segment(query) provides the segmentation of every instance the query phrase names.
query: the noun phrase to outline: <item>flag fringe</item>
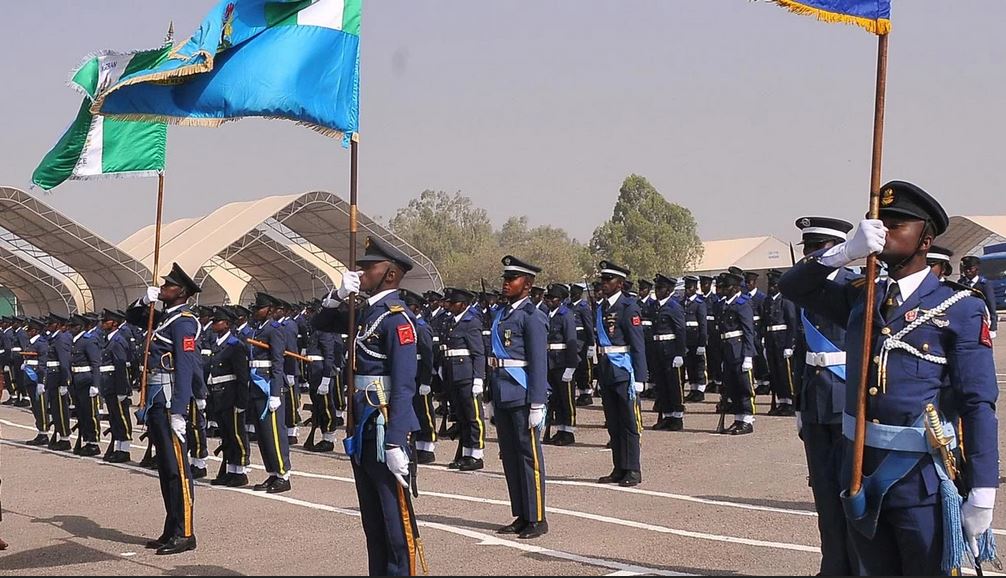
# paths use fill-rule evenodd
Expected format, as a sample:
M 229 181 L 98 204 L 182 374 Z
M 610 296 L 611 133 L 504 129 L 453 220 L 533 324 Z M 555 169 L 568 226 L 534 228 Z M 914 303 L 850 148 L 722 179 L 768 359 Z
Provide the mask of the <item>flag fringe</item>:
M 123 171 L 111 173 L 105 173 L 93 175 L 73 175 L 66 180 L 79 180 L 84 181 L 99 180 L 116 179 L 135 178 L 156 177 L 164 171 L 162 170 L 143 170 L 141 171 Z
M 134 77 L 127 80 L 121 81 L 98 96 L 91 107 L 91 113 L 96 115 L 113 116 L 119 116 L 103 113 L 100 109 L 108 95 L 124 87 L 143 82 L 153 82 L 164 81 L 180 77 L 208 72 L 213 69 L 214 60 L 213 55 L 206 51 L 198 51 L 194 56 L 201 55 L 207 58 L 204 62 L 181 67 L 173 70 L 139 76 Z M 121 115 L 120 119 L 131 115 Z M 130 120 L 142 120 L 140 119 L 126 119 Z
M 876 35 L 885 35 L 891 32 L 891 23 L 889 19 L 873 19 L 827 11 L 816 7 L 809 6 L 796 0 L 769 0 L 797 14 L 817 17 L 820 21 L 831 23 L 845 23 L 859 26 Z
M 299 125 L 309 128 L 327 137 L 334 138 L 345 138 L 346 132 L 305 121 L 292 119 L 287 117 L 274 115 L 266 116 L 244 116 L 229 118 L 202 118 L 180 117 L 150 114 L 132 113 L 128 114 L 106 114 L 100 115 L 107 118 L 128 121 L 161 122 L 181 126 L 217 128 L 226 123 L 248 118 L 260 118 L 270 120 L 285 120 L 295 122 Z M 358 133 L 353 132 L 353 140 L 359 140 Z

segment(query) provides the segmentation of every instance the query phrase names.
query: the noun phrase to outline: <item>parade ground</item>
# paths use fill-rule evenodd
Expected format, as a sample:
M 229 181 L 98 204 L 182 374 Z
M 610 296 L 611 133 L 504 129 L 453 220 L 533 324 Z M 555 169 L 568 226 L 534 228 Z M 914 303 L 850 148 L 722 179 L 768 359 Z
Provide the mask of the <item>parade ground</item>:
M 645 432 L 643 438 L 643 484 L 634 488 L 598 485 L 593 481 L 611 470 L 600 404 L 580 409 L 576 446 L 546 446 L 548 535 L 533 541 L 497 537 L 493 529 L 512 520 L 493 431 L 489 432 L 484 470 L 473 473 L 450 471 L 442 465 L 420 467 L 420 496 L 415 503 L 431 575 L 574 575 L 687 574 L 814 575 L 819 561 L 816 516 L 807 482 L 805 459 L 793 418 L 758 416 L 753 435 L 733 437 L 712 434 L 718 421 L 710 395 L 705 403 L 689 404 L 683 432 Z M 156 474 L 132 464 L 116 465 L 21 444 L 35 434 L 28 409 L 0 406 L 3 516 L 0 535 L 11 547 L 0 555 L 0 574 L 106 574 L 223 575 L 363 574 L 367 571 L 364 537 L 360 527 L 351 468 L 346 456 L 293 450 L 293 490 L 275 496 L 244 489 L 221 489 L 199 482 L 195 491 L 196 551 L 174 556 L 156 556 L 142 545 L 160 533 L 163 516 Z M 437 448 L 438 464 L 446 464 L 454 454 L 454 442 L 446 441 Z M 1006 353 L 997 350 L 1000 392 L 1006 384 Z M 1006 532 L 1002 507 L 997 508 L 993 527 L 1002 540 Z M 254 484 L 266 477 L 257 464 L 249 477 Z M 142 456 L 145 446 L 138 442 L 131 453 L 135 463 Z M 768 396 L 758 397 L 758 413 L 768 410 Z M 648 410 L 642 418 L 648 428 L 656 418 Z M 212 478 L 220 462 L 211 459 L 208 466 Z

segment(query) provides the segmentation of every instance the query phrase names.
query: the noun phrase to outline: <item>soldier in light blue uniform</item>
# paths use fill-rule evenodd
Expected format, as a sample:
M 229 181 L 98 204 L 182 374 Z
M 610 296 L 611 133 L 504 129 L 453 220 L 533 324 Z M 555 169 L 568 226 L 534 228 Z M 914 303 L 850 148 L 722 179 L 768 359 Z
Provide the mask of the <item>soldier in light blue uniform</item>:
M 844 576 L 852 573 L 845 515 L 839 497 L 841 489 L 841 465 L 845 441 L 842 432 L 842 417 L 845 406 L 846 384 L 846 369 L 845 326 L 807 308 L 800 313 L 803 343 L 801 349 L 805 358 L 804 371 L 796 402 L 797 430 L 803 442 L 808 466 L 809 482 L 814 498 L 821 544 L 820 574 L 826 576 Z M 804 256 L 829 249 L 845 240 L 853 225 L 843 220 L 824 217 L 802 217 L 795 222 L 801 231 Z M 829 275 L 829 279 L 839 285 L 844 285 L 859 277 L 846 268 L 838 268 Z
M 370 575 L 416 575 L 418 563 L 425 566 L 410 489 L 415 490 L 415 471 L 410 454 L 411 434 L 420 428 L 413 403 L 416 392 L 417 358 L 417 339 L 414 317 L 399 296 L 399 285 L 404 275 L 414 266 L 411 259 L 395 247 L 378 238 L 368 238 L 366 254 L 356 260 L 360 271 L 346 271 L 337 293 L 327 296 L 314 320 L 315 329 L 343 333 L 349 329 L 347 300 L 362 290 L 370 296 L 356 318 L 356 351 L 351 352 L 350 363 L 355 363 L 354 390 L 352 405 L 353 432 L 343 443 L 351 458 L 369 560 Z
M 576 398 L 573 381 L 577 367 L 580 361 L 577 326 L 580 322 L 576 312 L 564 303 L 569 294 L 565 286 L 552 283 L 546 289 L 545 302 L 549 310 L 548 355 L 549 360 L 548 378 L 551 391 L 548 404 L 549 426 L 555 426 L 557 432 L 550 437 L 543 438 L 543 442 L 564 447 L 575 443 L 575 404 Z
M 109 425 L 112 440 L 109 444 L 103 460 L 110 463 L 124 463 L 130 460 L 130 448 L 132 436 L 132 420 L 129 412 L 131 388 L 127 367 L 130 357 L 130 346 L 126 337 L 120 333 L 119 325 L 125 318 L 116 312 L 105 309 L 102 316 L 102 330 L 105 336 L 102 354 L 101 381 L 99 388 L 107 409 Z
M 638 301 L 622 291 L 630 270 L 608 261 L 601 261 L 598 266 L 603 299 L 596 312 L 595 325 L 599 354 L 598 377 L 606 424 L 612 452 L 613 469 L 610 474 L 599 479 L 598 483 L 617 483 L 624 487 L 636 486 L 641 482 L 640 438 L 643 428 L 638 396 L 648 378 L 648 370 L 641 314 Z
M 161 492 L 166 513 L 162 535 L 146 543 L 146 548 L 156 550 L 157 555 L 172 555 L 195 549 L 197 545 L 193 527 L 193 485 L 186 456 L 186 416 L 195 387 L 203 380 L 198 344 L 200 329 L 197 319 L 185 302 L 201 289 L 175 262 L 160 288 L 150 287 L 145 295 L 127 310 L 127 319 L 137 327 L 147 322 L 151 302 L 163 303 L 163 310 L 156 311 L 146 370 L 148 374 L 146 394 L 137 413 L 137 422 L 146 424 L 149 438 L 155 449 Z
M 853 573 L 876 575 L 931 575 L 958 572 L 965 559 L 964 549 L 987 560 L 990 553 L 992 512 L 999 479 L 996 403 L 998 393 L 988 315 L 983 297 L 969 288 L 938 281 L 926 264 L 926 256 L 934 238 L 945 231 L 950 220 L 938 202 L 916 185 L 896 180 L 880 188 L 880 220 L 863 220 L 848 241 L 808 256 L 781 279 L 782 292 L 808 310 L 847 327 L 848 380 L 843 432 L 848 441 L 854 437 L 861 367 L 868 363 L 865 412 L 866 438 L 863 462 L 863 490 L 850 497 L 852 451 L 846 451 L 843 472 L 843 498 L 854 554 Z M 836 269 L 876 252 L 889 271 L 889 278 L 878 283 L 871 356 L 862 358 L 864 283 L 839 284 L 828 278 Z M 957 460 L 947 460 L 933 447 L 924 427 L 928 403 L 937 409 L 949 451 L 957 454 Z M 962 448 L 956 436 L 958 428 L 964 432 Z
M 980 265 L 981 259 L 979 256 L 969 255 L 961 259 L 961 274 L 960 284 L 980 292 L 990 313 L 990 330 L 992 338 L 995 339 L 997 330 L 997 318 L 996 298 L 993 287 L 990 281 L 980 273 Z
M 530 293 L 536 276 L 542 269 L 508 254 L 503 258 L 502 291 L 507 304 L 496 312 L 491 330 L 492 352 L 489 360 L 490 376 L 495 422 L 514 522 L 495 530 L 500 534 L 514 534 L 523 539 L 533 539 L 546 534 L 549 529 L 545 514 L 545 468 L 541 442 L 544 427 L 548 388 L 547 372 L 548 368 L 547 351 L 548 317 L 530 300 Z
M 72 447 L 69 441 L 70 431 L 70 387 L 71 364 L 70 360 L 72 337 L 66 326 L 68 319 L 54 314 L 50 316 L 49 358 L 46 364 L 46 373 L 45 380 L 47 400 L 52 418 L 54 432 L 49 444 L 49 449 L 60 451 L 68 451 Z
M 269 347 L 250 346 L 249 360 L 251 385 L 249 389 L 250 413 L 246 419 L 255 421 L 258 444 L 268 476 L 266 480 L 253 486 L 253 490 L 271 493 L 281 493 L 291 490 L 290 476 L 291 468 L 289 447 L 284 416 L 284 405 L 288 401 L 283 394 L 286 383 L 284 368 L 287 339 L 280 322 L 272 318 L 274 310 L 282 303 L 272 296 L 261 292 L 256 294 L 255 302 L 252 308 L 255 331 L 251 338 Z
M 49 352 L 48 340 L 43 333 L 45 325 L 41 319 L 29 318 L 27 328 L 28 343 L 21 354 L 24 359 L 21 369 L 23 375 L 24 390 L 30 394 L 32 412 L 34 416 L 37 433 L 36 437 L 26 442 L 27 445 L 39 446 L 48 445 L 48 433 L 51 423 L 49 406 L 45 392 L 45 377 Z

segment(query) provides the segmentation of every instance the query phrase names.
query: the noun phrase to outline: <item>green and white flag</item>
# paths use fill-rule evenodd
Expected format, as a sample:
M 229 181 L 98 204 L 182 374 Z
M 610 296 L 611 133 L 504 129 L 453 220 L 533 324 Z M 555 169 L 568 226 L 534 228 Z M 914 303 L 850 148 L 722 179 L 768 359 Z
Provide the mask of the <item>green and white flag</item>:
M 125 74 L 152 66 L 166 58 L 171 48 L 169 44 L 162 49 L 125 54 L 105 51 L 87 60 L 72 76 L 71 85 L 85 95 L 76 117 L 53 148 L 48 152 L 34 172 L 32 178 L 32 183 L 46 191 L 68 180 L 134 176 L 140 177 L 156 175 L 164 170 L 167 127 L 165 123 L 120 120 L 94 115 L 90 112 L 95 97 Z

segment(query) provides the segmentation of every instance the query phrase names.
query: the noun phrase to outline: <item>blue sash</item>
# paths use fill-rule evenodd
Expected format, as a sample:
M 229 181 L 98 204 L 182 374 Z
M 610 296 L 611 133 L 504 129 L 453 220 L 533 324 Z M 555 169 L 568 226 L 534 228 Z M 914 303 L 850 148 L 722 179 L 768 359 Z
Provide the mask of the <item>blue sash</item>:
M 258 373 L 256 368 L 252 368 L 250 371 L 250 377 L 252 382 L 265 394 L 267 398 L 271 396 L 271 384 L 266 378 Z M 268 412 L 268 403 L 260 417 L 260 419 L 264 419 Z
M 820 353 L 834 353 L 843 351 L 818 330 L 814 324 L 809 321 L 805 315 L 804 311 L 801 310 L 801 318 L 805 332 L 805 338 L 808 346 L 811 352 Z M 846 364 L 841 365 L 829 366 L 825 367 L 841 380 L 846 381 Z
M 358 416 L 354 432 L 352 436 L 348 436 L 343 440 L 344 450 L 347 456 L 351 457 L 355 463 L 360 464 L 363 444 L 363 429 L 369 419 L 377 409 L 369 404 L 363 404 L 362 415 Z M 378 451 L 380 455 L 383 451 L 383 442 L 379 444 Z M 351 398 L 350 403 L 356 403 Z
M 38 383 L 38 376 L 36 372 L 29 366 L 24 366 L 23 370 L 27 378 L 33 382 Z
M 505 348 L 502 340 L 499 335 L 499 324 L 506 309 L 501 307 L 494 317 L 491 329 L 491 344 L 494 357 L 498 359 L 512 359 Z M 521 367 L 504 367 L 503 369 L 520 385 L 527 391 L 527 374 L 525 368 Z
M 630 377 L 629 392 L 630 399 L 635 398 L 635 393 L 634 386 L 635 380 L 633 364 L 629 353 L 605 353 L 605 355 L 612 364 L 627 371 Z M 602 308 L 598 307 L 596 314 L 596 332 L 599 344 L 603 348 L 611 347 L 612 343 L 610 338 L 603 323 Z

